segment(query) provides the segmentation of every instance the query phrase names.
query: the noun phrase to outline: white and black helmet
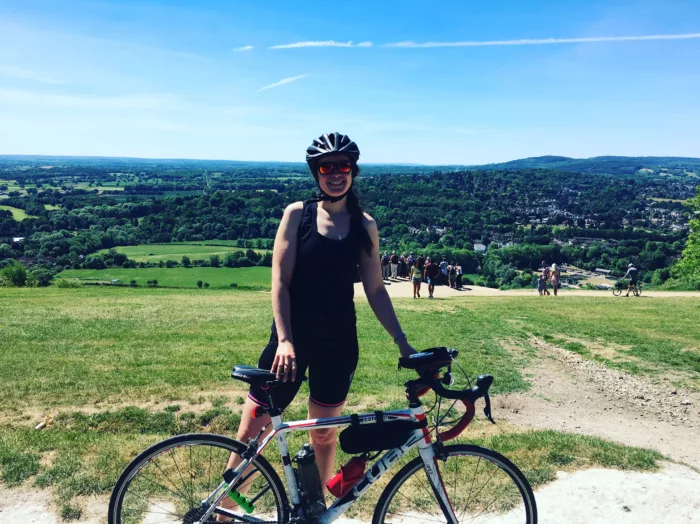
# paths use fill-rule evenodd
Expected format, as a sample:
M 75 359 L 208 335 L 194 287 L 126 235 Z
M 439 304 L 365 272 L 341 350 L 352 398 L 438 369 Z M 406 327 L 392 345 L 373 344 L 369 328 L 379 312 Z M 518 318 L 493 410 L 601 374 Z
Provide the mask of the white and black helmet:
M 360 154 L 358 146 L 349 137 L 338 132 L 328 134 L 324 134 L 314 140 L 312 144 L 307 148 L 306 155 L 306 160 L 309 165 L 315 164 L 321 157 L 332 154 L 343 154 L 348 156 L 353 164 L 358 161 Z

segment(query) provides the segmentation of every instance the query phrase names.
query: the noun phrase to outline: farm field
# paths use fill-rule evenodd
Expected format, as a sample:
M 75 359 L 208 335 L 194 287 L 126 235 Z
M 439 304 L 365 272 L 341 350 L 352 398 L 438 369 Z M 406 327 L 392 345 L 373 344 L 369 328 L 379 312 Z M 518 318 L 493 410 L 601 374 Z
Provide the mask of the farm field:
M 12 213 L 14 220 L 21 221 L 27 218 L 31 218 L 31 216 L 26 213 L 23 209 L 17 208 L 10 206 L 6 206 L 0 205 L 0 210 L 4 210 L 9 211 Z
M 61 513 L 70 514 L 87 505 L 87 496 L 106 497 L 122 467 L 139 451 L 168 435 L 192 431 L 235 433 L 246 388 L 228 378 L 234 363 L 254 364 L 268 337 L 271 318 L 270 298 L 268 293 L 134 288 L 85 287 L 76 289 L 40 288 L 0 288 L 0 312 L 3 334 L 0 344 L 4 364 L 0 369 L 0 395 L 5 399 L 0 409 L 0 474 L 5 484 L 31 483 L 51 490 Z M 479 417 L 462 440 L 493 447 L 514 459 L 536 487 L 553 480 L 556 472 L 598 467 L 651 471 L 659 467 L 660 453 L 608 442 L 599 438 L 544 429 L 531 430 L 509 422 L 508 398 L 531 395 L 532 366 L 549 358 L 536 340 L 559 345 L 565 351 L 615 368 L 630 360 L 637 362 L 636 375 L 697 385 L 700 370 L 697 351 L 700 335 L 694 328 L 694 299 L 660 299 L 645 303 L 573 297 L 554 303 L 526 297 L 463 297 L 426 302 L 395 298 L 396 311 L 416 348 L 444 345 L 461 349 L 459 361 L 470 376 L 486 372 L 494 374 L 494 414 L 499 424 L 491 427 Z M 412 375 L 409 370 L 396 371 L 396 351 L 364 300 L 357 301 L 361 358 L 347 406 L 348 411 L 404 407 L 402 383 Z M 304 418 L 307 385 L 286 413 L 287 418 Z M 49 412 L 54 423 L 42 432 L 32 429 Z M 306 438 L 301 435 L 290 440 L 297 449 Z M 349 458 L 341 452 L 339 465 Z M 467 384 L 459 376 L 456 386 Z M 375 487 L 369 498 L 379 496 Z
M 247 248 L 239 248 L 235 246 L 235 241 L 213 241 L 203 241 L 199 243 L 192 242 L 167 244 L 145 244 L 133 246 L 121 246 L 114 248 L 117 252 L 126 254 L 129 259 L 139 262 L 156 262 L 168 260 L 173 260 L 179 263 L 183 256 L 188 256 L 192 261 L 200 259 L 207 260 L 213 255 L 219 255 L 223 261 L 225 254 L 235 251 L 245 250 Z M 270 251 L 263 249 L 253 249 L 258 253 L 264 253 Z M 97 253 L 105 252 L 108 250 L 102 250 Z
M 228 268 L 196 267 L 187 268 L 176 267 L 174 268 L 140 268 L 136 269 L 112 268 L 101 270 L 67 270 L 58 274 L 55 278 L 79 279 L 84 282 L 109 282 L 113 280 L 119 280 L 125 284 L 129 284 L 132 280 L 136 280 L 138 286 L 145 286 L 148 280 L 158 280 L 158 286 L 190 288 L 197 288 L 197 280 L 209 283 L 211 288 L 231 288 L 230 283 L 235 283 L 240 287 L 252 287 L 264 289 L 269 289 L 271 271 L 269 267 Z

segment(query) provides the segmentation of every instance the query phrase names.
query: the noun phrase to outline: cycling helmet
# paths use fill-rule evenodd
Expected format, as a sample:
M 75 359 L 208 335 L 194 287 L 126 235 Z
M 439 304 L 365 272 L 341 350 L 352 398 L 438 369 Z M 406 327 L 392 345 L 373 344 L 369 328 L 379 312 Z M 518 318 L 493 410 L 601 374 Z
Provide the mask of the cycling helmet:
M 338 132 L 328 134 L 324 134 L 315 139 L 307 149 L 306 154 L 306 160 L 313 175 L 318 184 L 318 176 L 316 172 L 316 165 L 321 158 L 328 155 L 337 154 L 342 154 L 348 156 L 352 164 L 356 164 L 360 154 L 359 148 L 349 137 Z M 320 183 L 318 188 L 321 194 L 316 200 L 327 200 L 331 202 L 336 202 L 341 200 L 351 191 L 352 185 L 352 181 L 347 190 L 343 195 L 332 197 L 321 190 Z M 357 173 L 357 169 L 353 169 L 353 181 Z
M 631 263 L 629 264 L 628 265 L 628 269 L 633 267 L 633 264 Z
M 352 141 L 349 137 L 338 132 L 328 134 L 324 134 L 314 140 L 312 144 L 307 148 L 306 155 L 306 160 L 309 165 L 314 163 L 322 157 L 331 154 L 342 154 L 346 155 L 350 158 L 351 162 L 355 163 L 359 160 L 360 153 L 359 149 L 354 141 Z

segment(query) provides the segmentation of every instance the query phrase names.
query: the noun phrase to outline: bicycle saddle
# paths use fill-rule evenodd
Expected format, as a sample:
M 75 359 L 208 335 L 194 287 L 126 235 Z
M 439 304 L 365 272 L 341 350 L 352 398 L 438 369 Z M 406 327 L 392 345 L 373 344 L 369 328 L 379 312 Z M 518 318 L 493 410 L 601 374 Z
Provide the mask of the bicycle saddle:
M 278 382 L 275 374 L 268 370 L 242 365 L 235 365 L 230 376 L 233 378 L 245 382 L 254 386 L 264 386 Z M 301 377 L 297 376 L 296 382 L 300 382 L 306 380 L 306 377 L 302 376 Z

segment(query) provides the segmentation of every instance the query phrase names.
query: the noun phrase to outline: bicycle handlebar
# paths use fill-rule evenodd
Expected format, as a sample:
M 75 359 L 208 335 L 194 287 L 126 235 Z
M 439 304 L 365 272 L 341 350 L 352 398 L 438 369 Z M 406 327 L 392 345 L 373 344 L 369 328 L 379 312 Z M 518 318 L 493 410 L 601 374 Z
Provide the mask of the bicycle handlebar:
M 446 388 L 443 383 L 451 383 L 449 371 L 443 378 L 439 378 L 439 369 L 450 366 L 451 360 L 457 355 L 457 351 L 444 348 L 436 348 L 430 352 L 438 350 L 450 356 L 450 361 L 441 360 L 437 354 L 437 362 L 432 362 L 433 366 L 420 369 L 415 368 L 421 378 L 417 383 L 416 395 L 421 396 L 431 389 L 438 395 L 447 399 L 462 401 L 467 409 L 455 426 L 439 434 L 441 440 L 446 441 L 457 437 L 471 422 L 475 414 L 475 402 L 482 397 L 485 402 L 484 414 L 491 423 L 495 424 L 491 414 L 491 408 L 489 390 L 494 380 L 493 376 L 484 374 L 477 377 L 475 386 L 466 390 L 453 390 Z M 434 359 L 426 355 L 427 359 Z M 403 360 L 404 365 L 408 362 Z

